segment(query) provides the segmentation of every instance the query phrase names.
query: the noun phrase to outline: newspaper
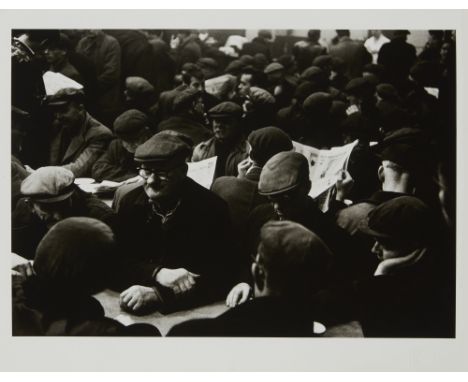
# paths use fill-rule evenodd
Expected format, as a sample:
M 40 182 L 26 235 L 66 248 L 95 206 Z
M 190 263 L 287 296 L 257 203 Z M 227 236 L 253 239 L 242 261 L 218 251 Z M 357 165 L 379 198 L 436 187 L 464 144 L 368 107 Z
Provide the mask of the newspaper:
M 47 97 L 56 94 L 60 90 L 66 88 L 83 89 L 83 86 L 79 83 L 75 81 L 60 73 L 50 72 L 52 71 L 47 71 L 43 76 L 43 80 Z
M 343 169 L 346 170 L 349 158 L 353 149 L 357 145 L 358 141 L 357 140 L 342 147 L 334 147 L 328 150 L 321 150 L 293 141 L 293 144 L 296 152 L 303 154 L 307 159 L 309 163 L 310 174 L 310 178 L 312 185 L 309 195 L 314 199 L 329 189 L 334 186 Z
M 197 162 L 192 162 L 188 163 L 188 176 L 196 182 L 207 189 L 210 189 L 213 179 L 216 166 L 217 156 L 210 158 Z
M 205 83 L 205 91 L 210 94 L 214 95 L 218 94 L 220 89 L 225 82 L 229 80 L 232 76 L 228 74 L 227 74 L 220 76 L 206 80 Z

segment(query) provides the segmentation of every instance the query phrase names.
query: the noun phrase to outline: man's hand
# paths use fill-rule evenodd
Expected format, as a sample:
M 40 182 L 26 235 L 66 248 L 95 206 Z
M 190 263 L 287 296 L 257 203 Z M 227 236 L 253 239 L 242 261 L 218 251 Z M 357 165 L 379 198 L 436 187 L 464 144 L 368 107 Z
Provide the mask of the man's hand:
M 21 276 L 26 278 L 31 276 L 35 274 L 33 267 L 32 262 L 28 261 L 27 263 L 20 264 L 12 268 L 13 274 L 16 275 Z
M 239 162 L 238 166 L 237 164 L 238 173 L 238 177 L 241 178 L 245 177 L 245 175 L 252 165 L 252 161 L 251 161 L 250 157 L 249 157 Z
M 359 106 L 354 104 L 350 106 L 346 109 L 346 113 L 348 116 L 355 113 L 360 111 L 359 107 L 357 107 Z
M 159 300 L 156 293 L 151 287 L 147 287 L 138 285 L 134 285 L 124 291 L 120 295 L 120 301 L 119 301 L 121 308 L 127 311 L 132 312 L 137 312 L 146 309 L 150 308 L 155 305 Z
M 183 268 L 171 269 L 166 268 L 162 268 L 156 275 L 156 281 L 163 286 L 167 287 L 172 289 L 175 294 L 185 293 L 192 289 L 196 283 L 196 279 L 201 276 L 191 272 Z
M 36 171 L 28 165 L 23 166 L 25 167 L 26 171 L 30 174 L 34 173 Z
M 252 289 L 249 284 L 243 282 L 236 285 L 232 288 L 228 295 L 226 300 L 226 304 L 227 306 L 232 308 L 243 303 L 247 301 L 251 293 Z
M 340 201 L 344 201 L 351 190 L 354 184 L 354 181 L 348 171 L 344 170 L 341 173 L 339 178 L 336 183 L 336 200 Z
M 141 176 L 137 175 L 137 176 L 130 178 L 122 182 L 122 185 L 127 184 L 129 184 L 141 181 L 144 179 Z

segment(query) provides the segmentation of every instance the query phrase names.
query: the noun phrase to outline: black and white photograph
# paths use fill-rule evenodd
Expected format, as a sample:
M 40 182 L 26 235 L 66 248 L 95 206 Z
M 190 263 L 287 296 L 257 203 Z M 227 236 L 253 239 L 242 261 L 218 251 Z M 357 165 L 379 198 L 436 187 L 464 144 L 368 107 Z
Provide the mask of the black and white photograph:
M 344 338 L 351 342 L 398 339 L 400 344 L 417 339 L 457 340 L 459 323 L 457 319 L 457 126 L 458 30 L 453 28 L 403 26 L 398 29 L 356 29 L 345 24 L 304 28 L 289 17 L 290 29 L 265 27 L 259 20 L 259 28 L 207 27 L 167 27 L 167 23 L 121 28 L 77 28 L 61 23 L 39 28 L 21 22 L 10 30 L 10 140 L 11 193 L 10 225 L 10 241 L 11 339 L 28 338 L 28 344 L 42 337 L 81 338 L 90 343 L 100 337 L 114 337 L 112 344 L 143 337 L 162 346 L 173 337 L 195 340 L 234 339 L 306 339 L 318 343 Z

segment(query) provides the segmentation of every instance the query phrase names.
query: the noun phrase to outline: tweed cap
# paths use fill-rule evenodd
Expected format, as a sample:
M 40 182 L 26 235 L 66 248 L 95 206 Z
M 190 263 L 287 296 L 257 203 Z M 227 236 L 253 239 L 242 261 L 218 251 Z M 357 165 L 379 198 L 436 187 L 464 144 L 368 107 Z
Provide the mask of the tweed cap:
M 319 82 L 323 81 L 326 77 L 326 74 L 320 67 L 316 66 L 310 66 L 304 70 L 300 76 L 300 79 L 306 81 L 315 82 Z
M 434 234 L 433 228 L 434 217 L 430 208 L 418 198 L 411 196 L 401 196 L 383 203 L 378 206 L 369 212 L 368 216 L 362 220 L 359 226 L 359 230 L 366 234 L 377 238 L 386 239 L 391 239 L 405 242 L 414 240 L 418 241 L 425 242 Z
M 222 102 L 217 105 L 213 107 L 208 111 L 208 115 L 212 118 L 240 118 L 243 112 L 242 107 L 234 102 L 226 101 L 227 102 Z
M 279 71 L 284 70 L 284 66 L 281 64 L 277 62 L 273 62 L 273 63 L 268 64 L 264 70 L 264 74 L 268 74 Z
M 54 289 L 63 289 L 63 292 L 72 292 L 89 294 L 97 292 L 105 286 L 105 269 L 112 257 L 114 250 L 114 236 L 111 229 L 101 221 L 86 217 L 70 217 L 59 222 L 50 229 L 38 245 L 33 266 L 38 277 Z
M 264 89 L 257 87 L 251 87 L 249 91 L 250 100 L 255 104 L 261 105 L 262 104 L 274 104 L 275 100 L 274 96 Z
M 154 92 L 154 87 L 145 79 L 141 77 L 132 76 L 126 78 L 125 83 L 126 90 L 131 94 L 134 95 L 139 95 L 150 94 Z
M 25 178 L 21 184 L 21 194 L 32 199 L 34 201 L 42 203 L 52 203 L 62 201 L 66 199 L 72 195 L 75 189 L 74 182 L 75 178 L 73 173 L 69 170 L 62 167 L 54 166 L 48 166 L 46 167 L 41 167 Z
M 263 168 L 260 177 L 258 187 L 258 191 L 260 195 L 274 195 L 283 193 L 294 189 L 309 179 L 309 167 L 308 162 L 305 156 L 299 153 L 291 151 L 285 151 L 277 154 L 269 159 Z
M 250 133 L 247 139 L 251 147 L 250 156 L 258 165 L 262 166 L 274 155 L 283 151 L 289 151 L 293 149 L 292 141 L 288 135 L 282 130 L 276 127 L 270 126 L 271 127 L 266 127 L 255 130 Z
M 240 60 L 234 60 L 230 63 L 229 63 L 225 69 L 226 74 L 227 73 L 234 74 L 238 74 L 246 65 Z
M 115 134 L 123 139 L 130 138 L 137 136 L 144 128 L 148 126 L 149 122 L 147 116 L 142 112 L 136 109 L 131 109 L 126 111 L 116 118 L 113 125 Z
M 191 152 L 191 147 L 177 134 L 171 134 L 164 131 L 154 135 L 148 140 L 137 148 L 134 157 L 135 161 L 141 163 L 150 163 L 162 168 L 169 169 L 174 168 L 184 163 Z
M 47 100 L 47 106 L 60 106 L 65 105 L 71 102 L 84 103 L 84 93 L 82 90 L 74 88 L 63 88 L 53 95 L 49 96 Z
M 241 56 L 240 55 L 239 60 L 245 65 L 254 65 L 254 57 L 250 55 L 246 54 L 245 54 Z

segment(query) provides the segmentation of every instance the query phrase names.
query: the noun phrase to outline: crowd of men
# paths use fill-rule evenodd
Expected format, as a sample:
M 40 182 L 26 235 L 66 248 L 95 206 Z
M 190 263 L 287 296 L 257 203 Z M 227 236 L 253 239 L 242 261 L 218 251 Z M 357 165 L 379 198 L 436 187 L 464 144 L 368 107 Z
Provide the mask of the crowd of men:
M 121 310 L 142 315 L 158 310 L 165 313 L 225 300 L 230 309 L 218 318 L 191 320 L 172 328 L 170 336 L 315 336 L 314 320 L 329 326 L 358 320 L 366 337 L 453 337 L 455 333 L 455 99 L 455 33 L 450 31 L 429 30 L 427 43 L 420 53 L 407 41 L 408 31 L 370 31 L 367 41 L 351 40 L 349 30 L 338 30 L 330 44 L 324 44 L 319 30 L 309 30 L 307 38 L 284 47 L 285 55 L 273 55 L 272 31 L 261 30 L 251 42 L 241 36 L 230 36 L 224 45 L 207 31 L 113 30 L 15 30 L 12 42 L 12 252 L 33 261 L 13 269 L 13 335 L 160 335 L 156 328 L 148 324 L 125 325 L 104 316 L 104 310 L 92 295 L 104 289 L 119 290 Z M 308 158 L 294 150 L 293 141 L 323 150 L 357 141 L 347 165 L 328 194 L 327 209 L 309 196 L 312 186 Z M 78 177 L 123 182 L 115 194 L 112 208 L 74 183 Z M 217 156 L 211 190 L 206 189 L 187 176 L 188 164 Z M 82 88 L 66 87 L 46 96 L 43 74 L 48 71 L 59 73 L 81 84 Z M 207 89 L 208 80 L 219 85 Z

